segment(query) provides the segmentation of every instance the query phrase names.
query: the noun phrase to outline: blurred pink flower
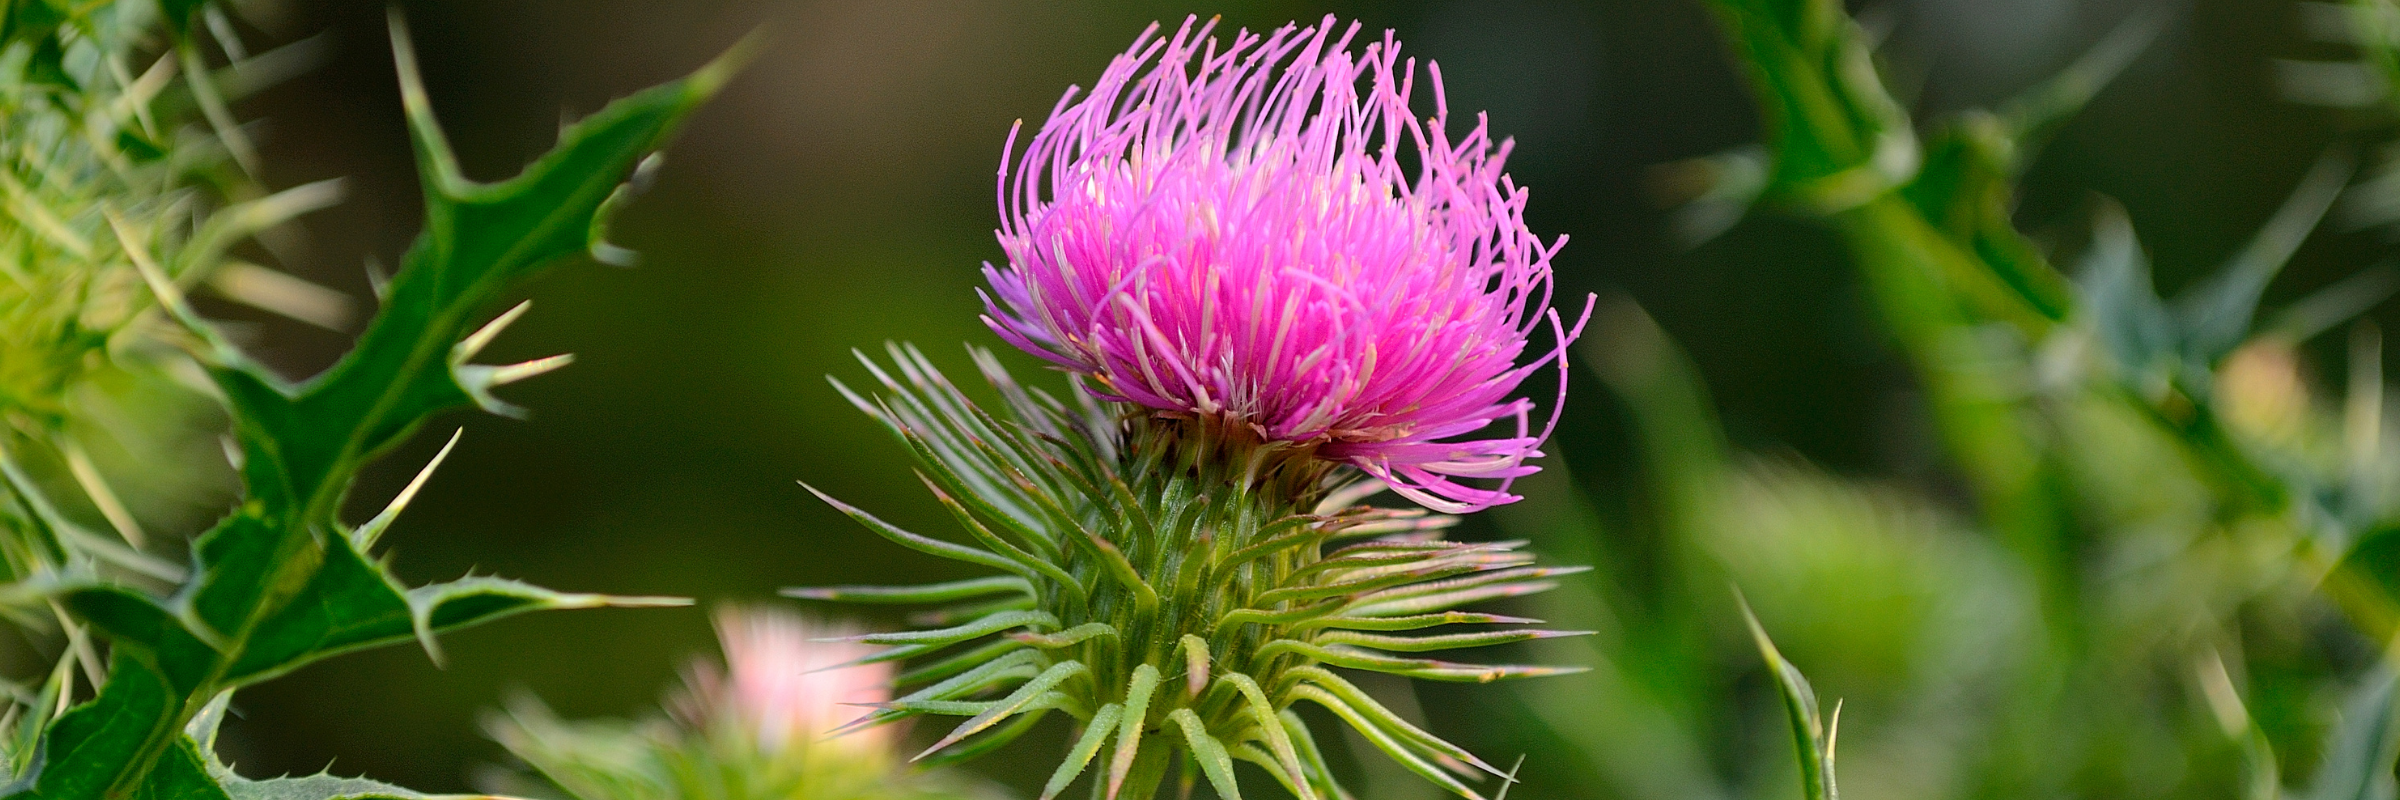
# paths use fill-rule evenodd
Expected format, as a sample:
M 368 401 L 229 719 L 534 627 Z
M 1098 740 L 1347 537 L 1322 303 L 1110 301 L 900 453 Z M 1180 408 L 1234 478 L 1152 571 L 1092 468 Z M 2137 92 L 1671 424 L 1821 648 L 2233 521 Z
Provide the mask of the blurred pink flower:
M 1114 61 L 1082 100 L 1070 89 L 1018 158 L 1012 132 L 999 187 L 1006 269 L 987 268 L 986 322 L 1006 341 L 1096 380 L 1095 393 L 1179 416 L 1217 416 L 1247 427 L 1265 440 L 1313 446 L 1318 457 L 1354 465 L 1420 504 L 1453 513 L 1514 501 L 1505 481 L 1537 470 L 1525 463 L 1550 431 L 1530 428 L 1531 400 L 1511 397 L 1524 377 L 1557 359 L 1576 336 L 1551 308 L 1551 259 L 1566 237 L 1544 244 L 1522 222 L 1527 193 L 1501 171 L 1511 143 L 1491 141 L 1483 117 L 1453 142 L 1438 66 L 1428 65 L 1434 114 L 1421 120 L 1408 108 L 1417 66 L 1390 33 L 1352 53 L 1357 24 L 1339 28 L 1330 16 L 1315 26 L 1235 35 L 1229 46 L 1211 36 L 1216 22 L 1187 21 L 1171 38 L 1159 39 L 1155 25 Z M 1523 365 L 1532 332 L 1548 323 L 1553 342 Z M 1504 419 L 1515 429 L 1497 438 L 1459 440 Z M 1505 479 L 1496 489 L 1458 483 L 1458 477 Z
M 870 710 L 860 707 L 889 701 L 893 670 L 889 662 L 827 669 L 877 653 L 881 648 L 856 643 L 821 641 L 859 632 L 850 627 L 811 620 L 797 613 L 774 608 L 727 606 L 716 612 L 715 623 L 725 661 L 723 670 L 703 658 L 686 669 L 687 692 L 670 706 L 682 721 L 702 731 L 729 724 L 754 736 L 762 751 L 776 752 L 791 748 L 836 747 L 861 755 L 890 753 L 892 728 L 880 725 L 827 738 L 829 732 Z

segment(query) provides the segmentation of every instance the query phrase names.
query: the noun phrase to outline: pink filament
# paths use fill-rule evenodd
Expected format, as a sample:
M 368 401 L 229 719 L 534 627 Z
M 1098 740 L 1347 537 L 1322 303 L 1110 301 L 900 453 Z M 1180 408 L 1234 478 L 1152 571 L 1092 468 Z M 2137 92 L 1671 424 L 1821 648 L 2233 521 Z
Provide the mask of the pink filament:
M 1175 414 L 1222 415 L 1241 421 L 1269 440 L 1316 444 L 1318 456 L 1351 464 L 1427 507 L 1455 514 L 1513 501 L 1506 480 L 1537 471 L 1527 463 L 1550 430 L 1531 431 L 1531 400 L 1509 396 L 1532 371 L 1558 361 L 1563 401 L 1563 350 L 1576 336 L 1550 308 L 1553 257 L 1566 237 L 1544 244 L 1522 222 L 1528 192 L 1500 171 L 1511 143 L 1491 141 L 1482 115 L 1462 139 L 1451 141 L 1438 66 L 1429 65 L 1435 114 L 1421 121 L 1408 109 L 1416 68 L 1390 33 L 1352 54 L 1356 23 L 1340 30 L 1331 16 L 1313 27 L 1237 33 L 1229 47 L 1211 36 L 1215 23 L 1190 20 L 1164 41 L 1155 25 L 1113 62 L 1088 96 L 1069 89 L 1010 171 L 1015 131 L 999 178 L 1005 270 L 987 266 L 986 324 L 1018 347 L 1095 378 L 1095 393 Z M 1534 330 L 1550 325 L 1553 345 L 1522 365 Z M 1455 441 L 1503 420 L 1513 421 L 1512 435 Z M 1453 478 L 1502 478 L 1496 489 L 1460 483 Z

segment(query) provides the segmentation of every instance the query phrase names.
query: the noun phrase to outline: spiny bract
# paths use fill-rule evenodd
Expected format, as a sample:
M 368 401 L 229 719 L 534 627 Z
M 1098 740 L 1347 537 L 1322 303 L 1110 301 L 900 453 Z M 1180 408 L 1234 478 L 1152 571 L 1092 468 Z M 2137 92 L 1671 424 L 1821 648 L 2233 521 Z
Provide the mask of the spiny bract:
M 1535 567 L 1516 542 L 1459 543 L 1440 538 L 1455 518 L 1357 505 L 1384 485 L 1296 444 L 1258 439 L 1251 428 L 1204 417 L 1177 419 L 1076 391 L 1072 405 L 1018 385 L 985 350 L 975 360 L 1005 403 L 997 414 L 970 401 L 913 349 L 894 346 L 895 375 L 868 361 L 884 390 L 872 398 L 843 390 L 910 447 L 926 485 L 981 547 L 964 546 L 906 531 L 818 493 L 865 526 L 905 547 L 1003 572 L 995 577 L 916 587 L 830 587 L 792 590 L 798 597 L 858 602 L 944 604 L 924 618 L 934 629 L 858 636 L 853 640 L 892 646 L 869 661 L 920 659 L 896 681 L 907 692 L 854 723 L 861 726 L 927 714 L 969 717 L 923 754 L 955 760 L 987 752 L 1020 737 L 1051 711 L 1074 717 L 1079 737 L 1043 792 L 1052 798 L 1098 760 L 1105 797 L 1149 798 L 1179 752 L 1186 778 L 1198 771 L 1224 798 L 1239 798 L 1233 761 L 1256 763 L 1300 798 L 1344 798 L 1295 706 L 1306 700 L 1329 710 L 1402 765 L 1463 797 L 1480 797 L 1462 778 L 1503 774 L 1468 752 L 1408 723 L 1329 667 L 1436 680 L 1475 682 L 1567 672 L 1560 668 L 1456 663 L 1413 654 L 1568 635 L 1562 632 L 1504 627 L 1449 633 L 1410 633 L 1446 625 L 1511 626 L 1538 621 L 1457 609 L 1479 601 L 1542 591 L 1568 569 Z

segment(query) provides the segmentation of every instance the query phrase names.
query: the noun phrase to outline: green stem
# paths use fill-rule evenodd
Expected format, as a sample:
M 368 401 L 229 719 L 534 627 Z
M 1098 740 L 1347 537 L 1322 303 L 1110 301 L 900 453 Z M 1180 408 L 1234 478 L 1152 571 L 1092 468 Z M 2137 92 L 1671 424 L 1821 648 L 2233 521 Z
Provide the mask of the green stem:
M 2051 481 L 2035 422 L 2022 406 L 2018 361 L 1991 346 L 1944 277 L 1980 269 L 1971 256 L 1927 222 L 1918 209 L 1894 192 L 1837 215 L 1835 222 L 1852 249 L 1883 318 L 1914 365 L 1946 449 L 1968 483 L 1986 520 L 2041 579 L 2047 615 L 2060 627 L 2074 625 L 2077 587 L 2066 539 L 2074 527 Z

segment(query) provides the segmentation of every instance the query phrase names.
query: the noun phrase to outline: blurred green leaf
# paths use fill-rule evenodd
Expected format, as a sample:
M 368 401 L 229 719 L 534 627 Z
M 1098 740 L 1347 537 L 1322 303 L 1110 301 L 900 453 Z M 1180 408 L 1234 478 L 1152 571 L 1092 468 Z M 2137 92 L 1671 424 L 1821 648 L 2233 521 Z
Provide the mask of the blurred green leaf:
M 2095 215 L 2092 245 L 2083 257 L 2079 290 L 2097 337 L 2125 376 L 2142 385 L 2154 381 L 2162 391 L 2177 348 L 2174 320 L 2154 289 L 2149 262 L 2123 209 L 2112 203 L 2103 203 Z
M 1806 677 L 1781 655 L 1744 600 L 1740 605 L 1748 628 L 1778 687 L 1798 748 L 1804 800 L 1837 800 L 1834 746 L 1838 733 L 1839 703 L 1830 722 L 1820 715 L 1817 699 Z
M 1712 0 L 1709 5 L 1722 21 L 1766 115 L 1774 157 L 1770 196 L 1820 211 L 1833 212 L 1857 206 L 1907 181 L 1918 166 L 1917 142 L 1905 114 L 1883 88 L 1866 41 L 1837 3 L 1826 0 Z
M 2396 674 L 2388 662 L 2371 673 L 2343 702 L 2339 719 L 2327 743 L 2324 759 L 2312 780 L 2306 800 L 2391 800 L 2400 793 L 2395 787 L 2395 763 L 2400 760 L 2400 697 L 2395 696 Z
M 1932 224 L 1979 258 L 2016 296 L 1996 304 L 1996 315 L 2009 315 L 2013 306 L 2028 306 L 2047 320 L 2065 319 L 2071 300 L 2066 281 L 2016 229 L 2009 216 L 2013 211 L 2018 144 L 1997 116 L 1971 112 L 1940 129 L 1929 139 L 1925 164 L 1902 192 Z

